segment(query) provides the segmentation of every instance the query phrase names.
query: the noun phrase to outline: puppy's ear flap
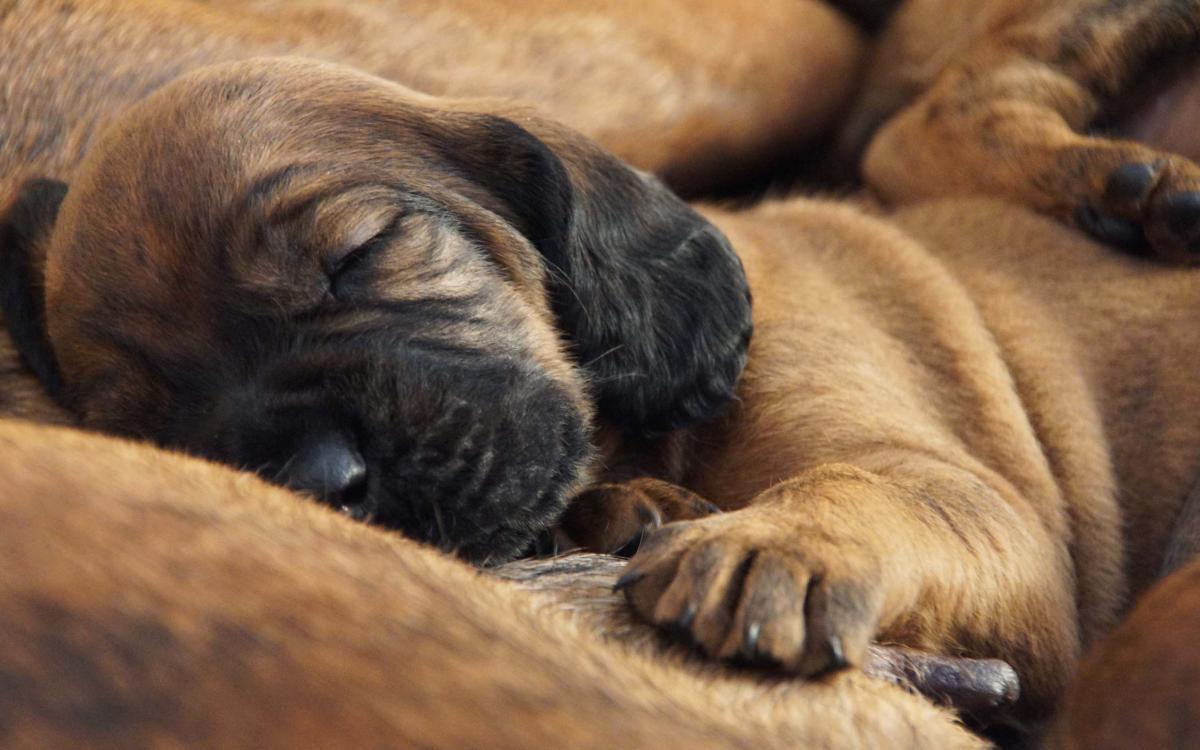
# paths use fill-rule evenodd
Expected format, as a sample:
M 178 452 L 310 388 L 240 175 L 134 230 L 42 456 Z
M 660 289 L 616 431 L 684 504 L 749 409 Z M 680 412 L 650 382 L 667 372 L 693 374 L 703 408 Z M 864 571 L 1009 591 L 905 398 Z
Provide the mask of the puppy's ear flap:
M 468 138 L 455 145 L 459 164 L 504 204 L 510 217 L 542 255 L 547 266 L 550 297 L 561 328 L 572 343 L 578 363 L 588 372 L 601 415 L 614 425 L 630 433 L 654 434 L 680 428 L 713 417 L 731 398 L 744 365 L 751 332 L 750 295 L 741 264 L 724 236 L 656 179 L 636 171 L 568 129 L 532 119 L 522 120 L 536 135 L 510 120 L 491 116 L 476 116 Z
M 19 353 L 53 398 L 58 398 L 61 390 L 59 371 L 47 334 L 45 322 L 44 269 L 48 241 L 67 190 L 66 184 L 57 180 L 35 179 L 23 183 L 14 199 L 0 217 L 0 303 L 8 331 Z

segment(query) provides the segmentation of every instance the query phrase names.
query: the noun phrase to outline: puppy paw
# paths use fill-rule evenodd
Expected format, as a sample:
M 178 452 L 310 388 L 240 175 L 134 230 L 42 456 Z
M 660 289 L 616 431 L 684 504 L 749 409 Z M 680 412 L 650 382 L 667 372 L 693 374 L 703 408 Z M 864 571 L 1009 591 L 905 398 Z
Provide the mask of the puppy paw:
M 878 559 L 863 546 L 816 529 L 803 529 L 765 509 L 750 508 L 697 521 L 671 524 L 650 533 L 616 585 L 640 615 L 663 628 L 683 633 L 713 658 L 774 665 L 803 676 L 814 676 L 865 662 L 869 642 L 877 633 L 882 600 Z
M 720 512 L 719 508 L 690 491 L 667 482 L 650 478 L 639 478 L 628 482 L 599 484 L 588 489 L 571 499 L 559 528 L 576 544 L 590 551 L 609 553 L 629 557 L 636 552 L 646 534 L 671 522 L 697 519 Z
M 1200 168 L 1185 159 L 1165 156 L 1123 163 L 1100 174 L 1095 198 L 1082 204 L 1076 212 L 1076 224 L 1098 239 L 1136 254 L 1181 264 L 1200 264 Z

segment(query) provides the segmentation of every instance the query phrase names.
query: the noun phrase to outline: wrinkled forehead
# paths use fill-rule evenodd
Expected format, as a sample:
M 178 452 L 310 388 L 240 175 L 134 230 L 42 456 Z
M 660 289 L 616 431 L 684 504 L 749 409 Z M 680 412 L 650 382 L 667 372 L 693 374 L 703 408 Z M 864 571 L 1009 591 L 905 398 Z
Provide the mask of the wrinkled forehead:
M 173 82 L 132 109 L 102 135 L 73 182 L 59 220 L 47 269 L 47 292 L 52 295 L 74 282 L 108 284 L 104 274 L 143 274 L 144 289 L 178 276 L 189 277 L 206 256 L 221 249 L 236 222 L 254 221 L 256 212 L 277 213 L 282 204 L 304 205 L 352 188 L 385 184 L 417 193 L 470 192 L 471 186 L 441 167 L 438 110 L 402 87 L 337 66 L 283 58 L 216 66 L 193 73 Z
M 170 217 L 186 220 L 198 214 L 210 215 L 217 199 L 280 186 L 283 168 L 304 165 L 324 167 L 335 179 L 342 170 L 365 171 L 425 166 L 437 160 L 435 141 L 424 132 L 438 127 L 434 110 L 415 101 L 419 95 L 385 81 L 335 66 L 284 58 L 216 66 L 200 70 L 171 83 L 124 115 L 102 138 L 74 187 L 82 194 L 101 195 L 110 208 L 156 222 Z

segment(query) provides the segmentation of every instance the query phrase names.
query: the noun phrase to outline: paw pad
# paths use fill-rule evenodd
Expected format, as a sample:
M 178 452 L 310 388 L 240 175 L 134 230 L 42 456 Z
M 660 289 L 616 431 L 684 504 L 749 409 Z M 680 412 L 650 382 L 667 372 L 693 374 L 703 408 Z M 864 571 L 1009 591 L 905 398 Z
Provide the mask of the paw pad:
M 1114 211 L 1125 214 L 1140 213 L 1141 208 L 1159 181 L 1162 169 L 1162 164 L 1131 163 L 1123 165 L 1112 172 L 1106 181 L 1103 199 L 1106 205 Z

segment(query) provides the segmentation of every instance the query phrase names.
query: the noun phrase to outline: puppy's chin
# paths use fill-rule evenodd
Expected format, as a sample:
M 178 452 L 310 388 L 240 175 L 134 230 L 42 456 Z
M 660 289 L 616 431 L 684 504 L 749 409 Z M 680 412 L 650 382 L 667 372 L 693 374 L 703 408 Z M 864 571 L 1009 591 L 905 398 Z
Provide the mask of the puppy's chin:
M 547 517 L 544 523 L 539 523 L 536 528 L 500 528 L 488 539 L 456 548 L 444 550 L 474 565 L 481 567 L 490 567 L 513 561 L 519 558 L 531 556 L 538 544 L 557 523 L 562 514 L 563 508 L 551 517 Z

